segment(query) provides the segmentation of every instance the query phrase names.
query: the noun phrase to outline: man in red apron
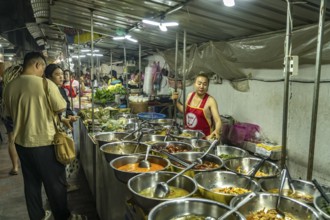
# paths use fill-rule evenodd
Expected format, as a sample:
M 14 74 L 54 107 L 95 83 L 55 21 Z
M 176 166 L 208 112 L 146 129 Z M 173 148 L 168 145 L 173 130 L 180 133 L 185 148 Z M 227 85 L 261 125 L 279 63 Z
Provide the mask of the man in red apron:
M 207 93 L 209 84 L 209 80 L 206 74 L 198 74 L 195 80 L 194 86 L 195 92 L 188 94 L 186 105 L 186 114 L 185 127 L 189 129 L 196 130 L 201 130 L 205 134 L 207 139 L 220 138 L 221 122 L 220 115 L 218 111 L 218 106 L 215 99 Z M 183 112 L 183 105 L 177 101 L 177 107 L 179 111 Z M 178 99 L 178 95 L 175 94 L 171 97 L 174 99 Z

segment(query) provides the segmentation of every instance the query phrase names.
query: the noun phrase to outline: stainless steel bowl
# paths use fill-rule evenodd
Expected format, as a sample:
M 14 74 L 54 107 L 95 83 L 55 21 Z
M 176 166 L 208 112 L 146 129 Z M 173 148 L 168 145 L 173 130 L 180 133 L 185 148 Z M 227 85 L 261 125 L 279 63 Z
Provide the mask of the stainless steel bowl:
M 313 220 L 319 219 L 319 214 L 311 206 L 288 197 L 281 197 L 279 208 L 282 212 L 290 213 L 298 220 L 306 219 Z M 253 212 L 265 209 L 275 209 L 278 195 L 267 193 L 257 193 L 257 196 L 253 198 L 237 210 L 246 217 Z M 237 196 L 231 200 L 230 205 L 233 207 L 245 197 L 243 196 Z
M 112 160 L 121 156 L 123 156 L 133 154 L 141 154 L 146 153 L 146 152 L 148 145 L 142 143 L 138 143 L 134 141 L 121 141 L 123 142 L 118 142 L 108 143 L 101 146 L 100 149 L 103 153 L 107 162 L 111 162 Z
M 254 166 L 255 165 L 261 161 L 261 159 L 252 157 L 245 157 L 241 158 L 235 158 L 229 159 L 224 161 L 224 165 L 226 169 L 233 172 L 241 175 L 245 175 L 250 171 L 251 171 Z M 254 177 L 258 179 L 268 178 L 272 178 L 278 175 L 280 171 L 279 167 L 274 163 L 267 161 L 265 161 L 263 165 L 260 167 L 259 171 L 263 172 L 264 173 L 268 175 L 263 177 L 256 177 L 258 176 Z
M 193 146 L 193 150 L 196 151 L 204 151 L 204 149 L 208 149 L 211 144 L 211 142 L 207 140 L 201 139 L 182 139 L 182 141 L 190 144 Z
M 215 219 L 232 209 L 230 207 L 220 203 L 213 201 L 204 199 L 196 198 L 186 198 L 184 199 L 180 199 L 169 201 L 164 202 L 154 207 L 150 212 L 148 216 L 148 220 L 167 220 L 171 219 L 178 220 L 182 220 L 184 216 L 195 215 L 193 216 L 211 217 Z M 246 219 L 240 213 L 236 212 L 226 218 L 226 219 L 231 220 L 241 220 Z
M 141 142 L 152 145 L 156 143 L 164 142 L 166 136 L 154 134 L 144 134 L 142 138 L 141 137 Z M 166 139 L 169 141 L 173 140 L 169 137 Z
M 121 141 L 124 137 L 128 135 L 130 133 L 122 132 L 105 132 L 95 135 L 94 139 L 98 142 L 99 147 L 101 147 L 103 145 L 108 143 Z M 134 135 L 132 135 L 127 138 L 128 142 L 136 139 L 136 136 Z
M 194 169 L 188 170 L 185 174 L 192 177 L 197 173 L 202 172 L 207 172 L 216 170 L 220 170 L 223 165 L 223 161 L 218 157 L 212 154 L 207 154 L 202 160 L 203 162 L 207 161 L 212 162 L 218 165 L 219 166 L 215 168 L 205 169 Z M 204 154 L 201 152 L 182 152 L 178 153 L 173 154 L 178 157 L 184 159 L 182 160 L 192 162 L 196 161 L 196 159 L 201 157 Z M 179 172 L 185 168 L 170 159 L 172 166 L 174 171 Z
M 311 205 L 313 204 L 313 196 L 316 191 L 316 189 L 313 183 L 312 182 L 296 179 L 292 180 L 296 193 L 292 196 L 288 195 L 289 186 L 287 178 L 286 181 L 283 190 L 284 188 L 284 195 L 308 204 Z M 261 190 L 265 192 L 271 193 L 278 194 L 278 189 L 280 184 L 280 178 L 272 178 L 268 179 L 263 179 L 259 181 L 260 187 L 261 185 Z M 277 190 L 275 193 L 273 192 L 269 192 L 273 190 Z M 310 201 L 309 199 L 308 201 L 307 197 L 311 197 Z
M 129 113 L 119 113 L 114 116 L 115 119 L 124 118 L 126 119 L 137 118 L 137 115 Z
M 110 162 L 110 166 L 113 168 L 114 172 L 115 175 L 118 180 L 126 184 L 130 178 L 137 175 L 141 173 L 146 173 L 144 172 L 131 172 L 119 170 L 118 168 L 127 164 L 139 163 L 140 161 L 145 159 L 145 155 L 133 155 L 129 156 L 122 156 L 118 158 L 114 159 Z M 170 165 L 170 161 L 167 159 L 161 158 L 163 157 L 149 155 L 148 158 L 148 162 L 158 164 L 164 167 L 161 171 L 169 169 Z M 152 172 L 156 172 L 154 171 L 149 171 Z
M 148 121 L 149 124 L 160 126 L 169 126 L 173 125 L 174 120 L 172 119 L 168 119 L 164 118 L 166 119 L 153 119 Z
M 314 206 L 320 214 L 324 219 L 330 219 L 330 204 L 327 204 L 327 203 L 323 197 L 318 193 L 319 194 L 315 195 L 314 200 L 313 202 Z M 330 193 L 326 193 L 326 194 L 330 199 Z
M 172 200 L 174 199 L 161 198 L 163 199 L 157 198 L 151 198 L 140 195 L 139 193 L 143 190 L 150 187 L 155 187 L 158 182 L 165 182 L 177 173 L 171 172 L 161 171 L 159 172 L 149 173 L 145 173 L 137 175 L 133 177 L 129 180 L 127 185 L 129 189 L 132 193 L 134 201 L 147 212 L 151 210 L 155 206 L 164 201 Z M 189 194 L 185 196 L 179 198 L 184 198 L 192 196 L 197 190 L 197 185 L 195 181 L 191 178 L 187 176 L 183 175 L 178 177 L 169 183 L 170 186 L 173 186 L 187 190 Z
M 205 135 L 202 131 L 198 130 L 184 129 L 183 129 L 181 133 L 181 134 L 178 135 L 173 133 L 172 136 L 178 139 L 178 140 L 189 139 L 201 139 L 206 136 Z M 182 135 L 184 134 L 187 134 L 187 136 Z
M 182 142 L 176 141 L 166 141 L 168 142 L 164 142 L 152 144 L 152 149 L 157 151 L 160 150 L 164 150 L 168 151 L 168 148 L 172 146 L 177 149 L 175 152 L 190 151 L 194 150 L 193 149 L 193 148 L 190 144 Z M 172 153 L 174 152 L 169 152 Z
M 225 145 L 220 145 L 216 147 L 214 151 L 214 154 L 220 157 L 221 159 L 226 160 L 233 158 L 242 157 L 246 157 L 250 154 L 245 150 L 237 147 Z
M 229 205 L 231 199 L 237 195 L 222 193 L 216 193 L 210 190 L 215 188 L 236 187 L 243 188 L 251 191 L 256 192 L 260 191 L 260 186 L 257 181 L 252 180 L 249 178 L 242 176 L 240 176 L 232 172 L 226 171 L 213 171 L 211 172 L 202 172 L 198 173 L 194 176 L 194 180 L 197 182 L 199 191 L 201 195 L 205 198 L 213 200 Z

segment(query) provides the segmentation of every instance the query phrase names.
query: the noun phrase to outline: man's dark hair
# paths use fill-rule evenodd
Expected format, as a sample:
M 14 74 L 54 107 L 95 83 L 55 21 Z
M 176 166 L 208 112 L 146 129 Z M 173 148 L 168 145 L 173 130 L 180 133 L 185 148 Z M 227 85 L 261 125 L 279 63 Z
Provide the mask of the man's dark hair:
M 210 82 L 208 75 L 204 73 L 200 73 L 196 75 L 195 80 L 195 82 L 198 77 L 203 77 L 207 79 L 208 84 L 209 84 L 209 80 Z
M 26 54 L 24 58 L 23 67 L 24 69 L 31 65 L 32 65 L 38 61 L 40 59 L 42 59 L 45 63 L 45 64 L 47 63 L 45 58 L 43 54 L 39 52 L 30 52 Z

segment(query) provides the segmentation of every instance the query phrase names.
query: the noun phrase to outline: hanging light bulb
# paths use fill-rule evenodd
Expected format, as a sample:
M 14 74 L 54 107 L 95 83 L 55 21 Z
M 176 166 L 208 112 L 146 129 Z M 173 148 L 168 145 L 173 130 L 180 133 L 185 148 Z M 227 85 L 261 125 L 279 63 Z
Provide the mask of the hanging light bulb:
M 235 0 L 223 0 L 224 5 L 228 7 L 231 7 L 235 6 Z
M 167 30 L 167 28 L 164 24 L 160 23 L 159 26 L 160 30 L 166 32 Z

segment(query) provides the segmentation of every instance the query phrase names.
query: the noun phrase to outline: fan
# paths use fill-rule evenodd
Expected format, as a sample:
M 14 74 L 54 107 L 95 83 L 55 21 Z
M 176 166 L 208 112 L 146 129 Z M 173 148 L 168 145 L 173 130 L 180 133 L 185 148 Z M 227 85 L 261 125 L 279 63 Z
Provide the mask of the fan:
M 145 19 L 142 20 L 143 23 L 152 25 L 157 26 L 159 27 L 161 31 L 167 31 L 167 27 L 176 26 L 180 25 L 176 22 L 163 22 L 163 20 L 162 20 L 159 22 L 154 21 Z

